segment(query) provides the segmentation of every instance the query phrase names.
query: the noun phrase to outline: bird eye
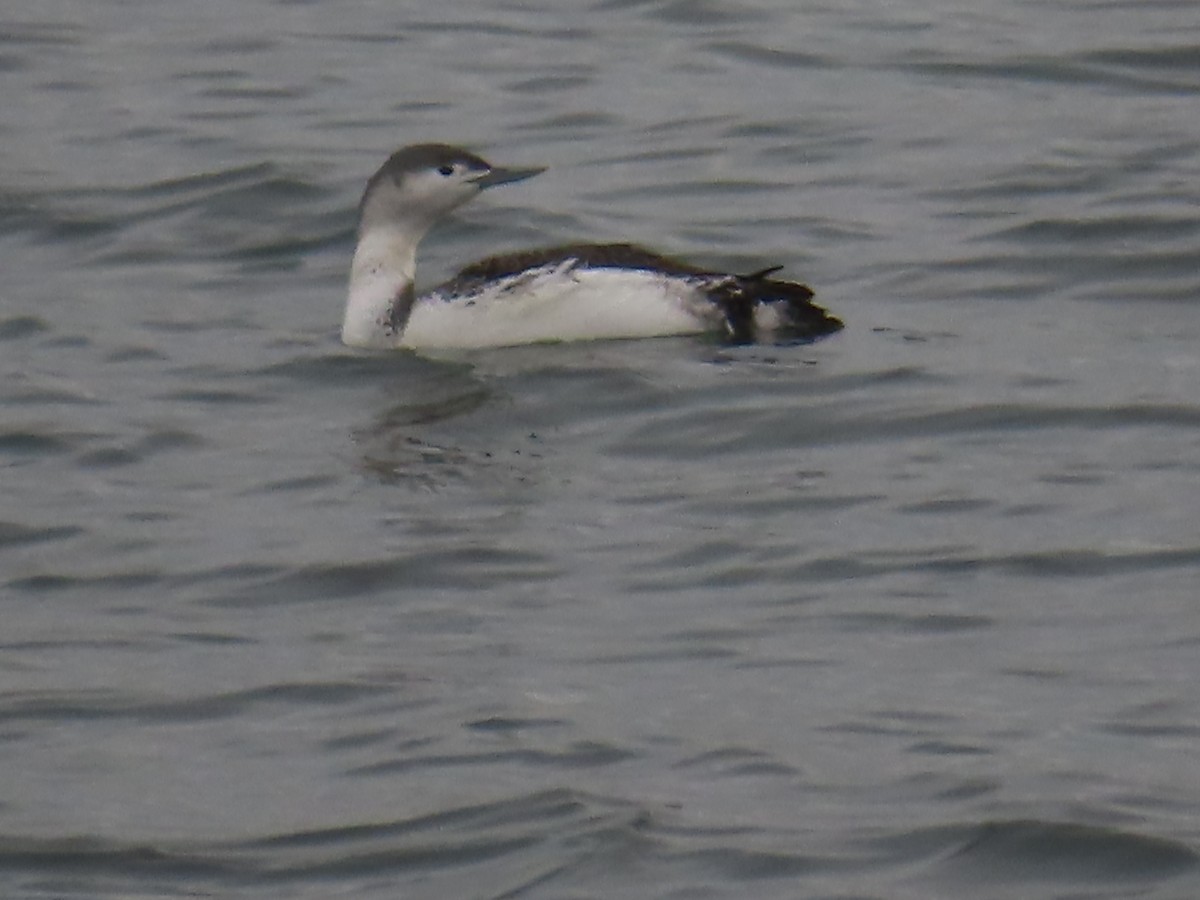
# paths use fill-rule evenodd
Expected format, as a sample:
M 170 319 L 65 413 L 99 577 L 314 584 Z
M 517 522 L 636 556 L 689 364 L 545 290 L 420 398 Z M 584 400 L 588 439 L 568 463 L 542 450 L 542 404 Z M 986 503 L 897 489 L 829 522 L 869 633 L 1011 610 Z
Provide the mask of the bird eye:
M 450 165 L 443 165 L 437 168 L 438 173 L 444 177 L 448 177 L 454 173 L 454 167 Z

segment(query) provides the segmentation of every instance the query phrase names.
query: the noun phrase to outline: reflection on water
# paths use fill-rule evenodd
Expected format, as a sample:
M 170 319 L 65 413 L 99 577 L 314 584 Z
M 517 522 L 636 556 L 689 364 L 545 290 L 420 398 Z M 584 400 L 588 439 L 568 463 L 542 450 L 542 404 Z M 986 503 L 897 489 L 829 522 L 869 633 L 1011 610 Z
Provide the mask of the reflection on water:
M 421 426 L 431 425 L 472 412 L 489 400 L 490 392 L 484 385 L 476 385 L 461 393 L 427 401 L 397 404 L 387 409 L 368 427 L 354 431 L 353 439 L 360 452 L 363 471 L 387 484 L 408 484 L 430 488 L 463 479 L 469 470 L 492 464 L 493 453 L 487 450 L 467 451 L 458 446 L 440 444 L 433 439 L 420 436 Z

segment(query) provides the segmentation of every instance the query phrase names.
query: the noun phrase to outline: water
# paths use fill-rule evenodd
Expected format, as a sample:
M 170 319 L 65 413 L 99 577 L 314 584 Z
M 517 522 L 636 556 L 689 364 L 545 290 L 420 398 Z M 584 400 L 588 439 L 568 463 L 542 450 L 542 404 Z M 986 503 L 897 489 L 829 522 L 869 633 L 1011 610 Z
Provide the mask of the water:
M 0 609 L 0 891 L 7 897 L 1194 897 L 1200 888 L 1198 528 L 1200 437 L 1200 14 L 1193 3 L 1134 0 L 795 4 L 670 2 L 478 3 L 410 11 L 400 4 L 60 2 L 0 13 L 0 261 Z M 551 165 L 541 178 L 492 192 L 435 234 L 421 260 L 427 283 L 487 251 L 574 239 L 630 239 L 697 260 L 748 269 L 781 262 L 849 326 L 813 346 L 728 348 L 692 338 L 427 356 L 348 353 L 336 341 L 358 191 L 394 146 L 423 139 L 461 142 L 505 165 Z

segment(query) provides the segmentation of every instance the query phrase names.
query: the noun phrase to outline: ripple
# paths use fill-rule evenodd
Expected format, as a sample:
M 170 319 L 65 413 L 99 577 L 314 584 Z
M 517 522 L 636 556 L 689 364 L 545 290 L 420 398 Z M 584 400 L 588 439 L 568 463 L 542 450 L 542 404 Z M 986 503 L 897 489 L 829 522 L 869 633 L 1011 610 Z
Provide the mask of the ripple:
M 922 54 L 894 65 L 895 69 L 910 71 L 938 80 L 970 78 L 1018 82 L 1022 84 L 1037 83 L 1068 85 L 1084 85 L 1139 94 L 1184 94 L 1194 92 L 1200 83 L 1195 77 L 1194 68 L 1179 64 L 1178 60 L 1196 52 L 1192 47 L 1158 49 L 1145 55 L 1130 50 L 1085 52 L 1081 54 L 1058 56 L 1027 54 L 992 60 L 967 59 L 943 54 Z
M 1152 404 L 1060 407 L 1045 405 L 1002 403 L 916 414 L 874 410 L 860 415 L 846 414 L 832 407 L 812 405 L 806 409 L 712 409 L 700 414 L 696 410 L 662 415 L 632 430 L 613 445 L 614 453 L 636 457 L 708 458 L 745 452 L 751 447 L 755 451 L 877 441 L 893 441 L 920 436 L 929 437 L 993 432 L 1057 429 L 1100 431 L 1140 426 L 1165 426 L 1175 429 L 1200 429 L 1200 408 L 1181 404 Z
M 15 456 L 42 456 L 67 452 L 78 443 L 78 435 L 55 434 L 15 429 L 0 432 L 0 454 Z
M 204 602 L 216 606 L 264 606 L 321 602 L 376 593 L 385 588 L 452 588 L 486 590 L 500 584 L 544 581 L 555 576 L 555 570 L 543 554 L 497 547 L 469 546 L 398 554 L 396 558 L 348 563 L 314 564 L 283 572 L 271 578 L 239 587 L 235 593 L 211 598 Z
M 19 340 L 49 331 L 49 326 L 43 319 L 28 315 L 19 315 L 0 318 L 0 340 Z
M 369 776 L 394 775 L 427 769 L 438 770 L 455 767 L 468 767 L 516 764 L 548 769 L 592 768 L 616 764 L 635 757 L 635 753 L 603 742 L 579 741 L 561 749 L 546 750 L 542 749 L 498 750 L 479 753 L 445 753 L 380 761 L 348 770 L 346 774 L 352 776 Z
M 1098 241 L 1124 240 L 1134 237 L 1151 243 L 1180 238 L 1192 238 L 1200 234 L 1200 217 L 1176 217 L 1143 215 L 1100 218 L 1040 219 L 994 233 L 989 239 L 1012 240 L 1037 246 L 1044 246 L 1048 243 L 1081 243 L 1092 245 Z
M 193 722 L 235 717 L 273 706 L 280 708 L 338 706 L 392 692 L 392 686 L 367 683 L 325 681 L 321 682 L 272 684 L 226 693 L 161 699 L 99 690 L 46 694 L 6 693 L 0 701 L 0 722 L 44 721 L 61 723 L 94 720 L 126 720 L 142 724 L 174 722 Z
M 748 748 L 732 746 L 708 751 L 675 763 L 675 768 L 687 770 L 698 770 L 711 777 L 765 776 L 779 776 L 794 777 L 800 772 L 792 766 L 773 758 L 768 754 Z
M 721 56 L 726 56 L 739 61 L 759 65 L 789 69 L 826 68 L 830 66 L 832 61 L 828 58 L 814 54 L 761 46 L 761 45 L 735 41 L 720 41 L 707 44 L 705 49 Z
M 1180 843 L 1121 830 L 1074 823 L 1031 820 L 989 822 L 979 826 L 971 837 L 938 867 L 942 872 L 954 872 L 959 879 L 968 875 L 992 885 L 1046 881 L 1068 884 L 1078 887 L 1084 884 L 1104 885 L 1114 882 L 1151 882 L 1175 877 L 1197 869 L 1198 857 L 1194 850 Z
M 84 533 L 84 528 L 77 526 L 56 526 L 36 527 L 28 526 L 18 522 L 0 521 L 0 549 L 34 543 L 50 542 L 68 539 Z

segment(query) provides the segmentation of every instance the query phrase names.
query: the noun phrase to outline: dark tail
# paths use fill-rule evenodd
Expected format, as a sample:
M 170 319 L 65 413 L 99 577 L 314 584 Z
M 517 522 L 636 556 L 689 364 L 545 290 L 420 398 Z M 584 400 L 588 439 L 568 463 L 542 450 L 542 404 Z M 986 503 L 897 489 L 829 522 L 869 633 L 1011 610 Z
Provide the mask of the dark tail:
M 741 344 L 754 343 L 758 338 L 754 310 L 761 305 L 772 305 L 779 315 L 781 324 L 774 336 L 781 341 L 811 341 L 844 328 L 842 321 L 811 301 L 815 293 L 807 286 L 796 282 L 771 279 L 767 277 L 782 268 L 777 266 L 742 276 L 734 276 L 713 289 L 713 299 L 721 307 L 726 319 L 730 343 Z

